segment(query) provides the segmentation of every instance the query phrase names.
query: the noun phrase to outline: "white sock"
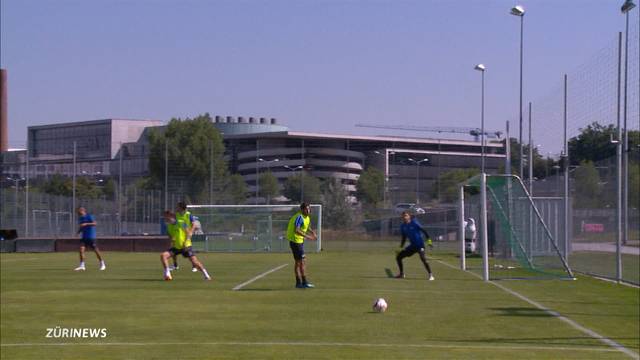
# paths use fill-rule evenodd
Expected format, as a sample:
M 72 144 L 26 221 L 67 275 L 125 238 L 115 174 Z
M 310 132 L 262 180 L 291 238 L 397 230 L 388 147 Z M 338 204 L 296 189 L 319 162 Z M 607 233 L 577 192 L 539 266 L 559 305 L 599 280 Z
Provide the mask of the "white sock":
M 171 276 L 171 273 L 168 267 L 167 269 L 166 267 L 165 272 L 165 276 Z
M 85 267 L 85 262 L 83 261 L 81 261 L 79 266 L 81 267 Z
M 204 275 L 205 278 L 210 278 L 210 277 L 206 269 L 203 268 L 202 271 Z
M 105 265 L 105 264 L 104 260 L 101 260 L 100 263 L 100 265 Z

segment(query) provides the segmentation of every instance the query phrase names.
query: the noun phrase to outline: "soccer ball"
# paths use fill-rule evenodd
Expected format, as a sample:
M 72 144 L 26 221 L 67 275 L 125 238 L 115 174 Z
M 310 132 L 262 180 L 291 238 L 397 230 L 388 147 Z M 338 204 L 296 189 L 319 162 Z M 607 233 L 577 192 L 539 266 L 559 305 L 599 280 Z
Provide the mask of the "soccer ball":
M 387 309 L 388 305 L 385 299 L 381 298 L 377 298 L 373 305 L 373 310 L 376 312 L 385 312 Z

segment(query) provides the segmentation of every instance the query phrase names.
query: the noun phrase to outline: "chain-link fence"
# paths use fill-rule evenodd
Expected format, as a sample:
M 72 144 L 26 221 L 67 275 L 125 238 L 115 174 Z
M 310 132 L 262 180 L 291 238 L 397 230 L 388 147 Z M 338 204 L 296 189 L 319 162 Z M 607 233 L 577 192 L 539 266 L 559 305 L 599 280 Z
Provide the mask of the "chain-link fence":
M 480 172 L 479 145 L 446 140 L 444 134 L 410 133 L 412 137 L 392 136 L 371 137 L 347 136 L 322 137 L 307 133 L 290 133 L 286 136 L 240 134 L 173 129 L 171 124 L 142 133 L 142 141 L 111 143 L 104 161 L 95 161 L 92 149 L 101 143 L 80 133 L 75 141 L 66 134 L 58 139 L 46 139 L 54 145 L 64 144 L 65 153 L 47 157 L 38 149 L 3 154 L 0 182 L 0 229 L 17 229 L 21 237 L 74 236 L 76 231 L 75 207 L 84 206 L 98 220 L 98 235 L 140 235 L 161 233 L 161 211 L 174 208 L 178 200 L 193 204 L 284 204 L 305 201 L 323 204 L 324 247 L 331 249 L 356 249 L 386 246 L 399 238 L 399 214 L 405 210 L 412 212 L 425 224 L 439 247 L 455 249 L 455 242 L 459 239 L 456 202 L 459 183 Z M 640 172 L 640 69 L 638 9 L 632 13 L 627 42 L 613 36 L 603 49 L 567 74 L 566 98 L 562 73 L 557 84 L 550 84 L 548 93 L 532 103 L 532 143 L 516 145 L 531 148 L 535 155 L 532 174 L 524 167 L 523 179 L 559 244 L 569 237 L 564 251 L 572 268 L 581 272 L 612 278 L 618 277 L 617 256 L 618 216 L 622 217 L 621 279 L 638 284 L 640 208 L 638 197 Z M 487 173 L 504 173 L 504 140 L 491 139 L 487 152 Z M 232 129 L 231 124 L 253 124 L 255 119 L 226 118 L 226 129 Z M 566 173 L 568 177 L 568 223 L 565 219 L 564 202 Z M 618 136 L 618 121 L 627 128 L 628 141 Z M 567 124 L 568 151 L 564 150 L 563 127 L 566 112 Z M 513 169 L 519 169 L 518 149 L 513 148 Z M 478 219 L 477 208 L 468 208 L 469 216 Z M 546 152 L 535 144 L 545 138 Z M 201 120 L 216 123 L 223 120 L 217 117 Z M 618 201 L 618 188 L 623 190 L 622 201 Z M 615 153 L 621 145 L 621 159 Z

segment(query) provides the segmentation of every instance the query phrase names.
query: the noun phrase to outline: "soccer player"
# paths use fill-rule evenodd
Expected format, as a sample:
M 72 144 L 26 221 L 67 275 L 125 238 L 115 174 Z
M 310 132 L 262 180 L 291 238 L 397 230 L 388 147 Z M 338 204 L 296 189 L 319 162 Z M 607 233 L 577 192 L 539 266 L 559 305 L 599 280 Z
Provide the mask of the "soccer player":
M 189 241 L 190 241 L 195 229 L 196 218 L 187 209 L 187 205 L 183 202 L 178 202 L 176 206 L 176 218 L 182 220 L 181 224 L 187 229 L 187 234 Z M 177 254 L 173 254 L 172 257 L 173 261 L 173 265 L 169 270 L 175 270 L 179 269 L 177 258 Z M 196 272 L 199 270 L 194 266 L 192 266 L 192 272 Z
M 193 267 L 202 272 L 205 280 L 211 280 L 211 278 L 207 271 L 195 255 L 192 249 L 190 234 L 187 233 L 190 231 L 186 224 L 183 224 L 184 220 L 173 213 L 169 211 L 165 211 L 164 216 L 167 227 L 167 231 L 171 240 L 171 248 L 161 254 L 161 260 L 164 270 L 164 280 L 172 280 L 171 272 L 169 268 L 168 261 L 172 256 L 180 254 L 184 257 L 189 258 Z
M 296 280 L 296 288 L 312 288 L 315 286 L 306 280 L 306 270 L 305 261 L 306 257 L 304 251 L 304 239 L 316 240 L 317 238 L 316 234 L 310 227 L 310 206 L 306 203 L 302 203 L 300 206 L 300 210 L 289 220 L 287 231 L 287 237 L 295 262 L 294 269 Z
M 419 253 L 420 258 L 428 273 L 428 280 L 435 280 L 430 267 L 426 259 L 425 250 L 425 244 L 421 234 L 424 233 L 428 240 L 428 242 L 431 242 L 431 238 L 427 232 L 416 220 L 411 218 L 410 214 L 406 211 L 403 211 L 401 215 L 402 223 L 400 228 L 402 236 L 400 247 L 402 250 L 398 252 L 396 259 L 400 271 L 396 278 L 404 278 L 405 276 L 403 268 L 402 258 L 409 257 L 416 253 Z M 406 248 L 402 249 L 407 238 L 409 238 L 410 243 Z
M 89 247 L 93 249 L 99 261 L 99 270 L 106 270 L 106 266 L 101 254 L 96 244 L 96 226 L 97 224 L 92 215 L 88 214 L 84 207 L 79 207 L 77 210 L 79 217 L 78 221 L 79 225 L 78 234 L 82 232 L 82 237 L 80 243 L 79 253 L 80 259 L 80 263 L 78 267 L 73 270 L 78 271 L 86 271 L 85 262 L 85 248 Z

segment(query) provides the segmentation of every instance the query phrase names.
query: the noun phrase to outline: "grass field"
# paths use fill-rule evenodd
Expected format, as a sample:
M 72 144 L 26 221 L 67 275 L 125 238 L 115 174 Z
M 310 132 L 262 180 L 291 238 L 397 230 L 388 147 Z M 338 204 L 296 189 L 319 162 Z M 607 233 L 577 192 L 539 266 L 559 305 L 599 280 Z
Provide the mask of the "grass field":
M 87 272 L 75 273 L 71 269 L 77 265 L 77 255 L 72 253 L 4 254 L 0 256 L 1 283 L 0 292 L 1 307 L 0 348 L 2 359 L 253 359 L 257 358 L 366 359 L 626 359 L 636 357 L 640 349 L 639 307 L 640 290 L 580 276 L 577 281 L 546 280 L 500 281 L 495 283 L 522 295 L 625 347 L 633 353 L 624 353 L 492 284 L 480 281 L 475 275 L 455 269 L 458 259 L 453 255 L 435 252 L 431 261 L 437 281 L 428 282 L 417 256 L 406 260 L 407 280 L 389 279 L 388 270 L 397 271 L 390 250 L 309 253 L 309 275 L 318 288 L 302 290 L 294 288 L 292 262 L 289 254 L 233 254 L 211 253 L 198 255 L 215 278 L 210 282 L 203 281 L 199 273 L 191 273 L 185 260 L 181 259 L 182 268 L 174 273 L 174 281 L 163 282 L 158 253 L 106 253 L 107 270 L 99 273 L 94 257 L 89 258 Z M 107 328 L 106 338 L 46 338 L 46 328 Z M 384 314 L 372 313 L 371 305 L 376 297 L 386 298 L 390 309 Z M 234 287 L 283 264 L 287 265 L 235 291 Z

